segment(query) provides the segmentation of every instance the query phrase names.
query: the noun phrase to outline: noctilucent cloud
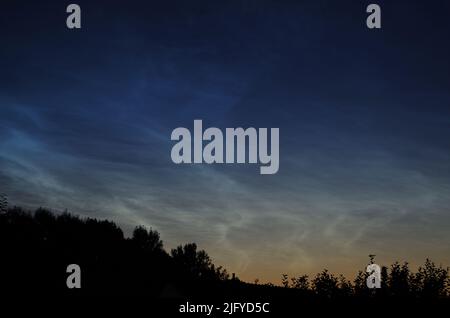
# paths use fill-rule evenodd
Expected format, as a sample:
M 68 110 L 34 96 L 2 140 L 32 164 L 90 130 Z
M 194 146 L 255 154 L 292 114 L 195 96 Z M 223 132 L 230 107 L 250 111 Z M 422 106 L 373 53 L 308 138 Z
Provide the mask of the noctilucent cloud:
M 42 1 L 10 1 L 0 6 L 0 191 L 8 194 L 10 204 L 33 208 L 41 206 L 91 217 L 112 219 L 128 234 L 139 224 L 159 230 L 167 249 L 193 241 L 210 254 L 216 264 L 223 265 L 242 279 L 278 282 L 282 273 L 293 275 L 316 273 L 324 268 L 352 277 L 367 264 L 369 254 L 376 254 L 377 264 L 407 260 L 415 267 L 428 257 L 439 263 L 450 264 L 450 21 L 450 4 L 445 1 L 377 1 L 382 10 L 382 29 L 373 31 L 366 27 L 366 6 L 371 2 L 333 1 L 167 1 L 78 1 L 82 11 L 82 30 L 67 30 L 65 4 Z M 171 159 L 171 131 L 177 127 L 192 127 L 194 119 L 202 119 L 205 127 L 278 127 L 280 131 L 280 169 L 275 175 L 260 175 L 259 165 L 239 164 L 207 165 L 175 165 Z

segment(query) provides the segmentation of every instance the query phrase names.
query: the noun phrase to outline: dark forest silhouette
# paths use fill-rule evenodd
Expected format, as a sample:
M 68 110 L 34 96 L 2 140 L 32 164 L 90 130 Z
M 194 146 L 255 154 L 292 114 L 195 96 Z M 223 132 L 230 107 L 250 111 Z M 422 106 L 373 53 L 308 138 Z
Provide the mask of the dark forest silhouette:
M 0 286 L 3 290 L 40 291 L 57 291 L 61 293 L 91 292 L 120 293 L 138 293 L 152 299 L 196 299 L 212 298 L 225 299 L 240 297 L 264 299 L 293 299 L 307 303 L 331 300 L 346 300 L 362 302 L 372 300 L 386 302 L 401 300 L 420 300 L 449 301 L 449 270 L 427 259 L 417 272 L 412 272 L 406 263 L 401 264 L 397 262 L 388 267 L 382 267 L 382 288 L 375 291 L 366 288 L 366 272 L 361 270 L 353 281 L 325 270 L 310 278 L 306 275 L 295 277 L 281 276 L 281 285 L 250 283 L 244 282 L 229 274 L 224 268 L 215 265 L 204 250 L 199 250 L 195 242 L 173 248 L 169 253 L 164 250 L 163 243 L 157 231 L 139 226 L 134 229 L 132 237 L 126 238 L 120 228 L 113 222 L 88 218 L 81 218 L 68 213 L 54 214 L 46 209 L 39 208 L 33 214 L 15 206 L 0 214 Z M 68 264 L 79 264 L 82 271 L 82 288 L 77 291 L 68 289 L 66 285 L 66 268 Z

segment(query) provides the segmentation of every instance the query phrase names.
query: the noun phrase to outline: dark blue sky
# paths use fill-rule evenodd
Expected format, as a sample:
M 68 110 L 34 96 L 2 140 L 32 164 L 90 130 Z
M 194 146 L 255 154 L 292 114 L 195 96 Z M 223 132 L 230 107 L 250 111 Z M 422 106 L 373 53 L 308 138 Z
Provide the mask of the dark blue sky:
M 126 1 L 77 1 L 82 10 L 82 30 L 66 29 L 66 1 L 3 1 L 0 7 L 0 191 L 8 194 L 11 203 L 29 207 L 46 206 L 87 216 L 112 218 L 128 232 L 139 223 L 159 229 L 167 247 L 194 240 L 218 262 L 245 279 L 277 280 L 283 271 L 294 274 L 315 272 L 323 267 L 352 274 L 366 263 L 368 253 L 377 253 L 380 262 L 408 259 L 413 265 L 427 257 L 449 264 L 450 247 L 450 41 L 449 1 L 376 1 L 382 8 L 382 30 L 369 30 L 365 25 L 367 1 Z M 277 175 L 261 176 L 258 165 L 174 165 L 170 158 L 170 132 L 179 125 L 192 129 L 193 119 L 203 119 L 204 126 L 227 127 L 280 127 L 280 169 Z

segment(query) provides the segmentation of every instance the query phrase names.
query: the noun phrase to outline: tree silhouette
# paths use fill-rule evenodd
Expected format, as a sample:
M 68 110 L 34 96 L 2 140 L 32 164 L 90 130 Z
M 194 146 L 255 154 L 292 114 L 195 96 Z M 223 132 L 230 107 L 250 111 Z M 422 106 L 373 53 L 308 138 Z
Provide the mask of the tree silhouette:
M 369 289 L 368 289 L 366 284 L 366 280 L 369 274 L 365 271 L 358 271 L 353 283 L 355 296 L 356 295 L 360 297 L 367 297 L 370 293 Z
M 287 274 L 282 274 L 282 281 L 281 279 L 282 285 L 286 288 L 290 287 L 289 286 L 289 278 Z
M 163 249 L 163 243 L 158 232 L 151 229 L 147 231 L 146 227 L 141 226 L 137 226 L 133 231 L 132 240 L 137 246 L 139 248 L 150 252 L 159 251 Z
M 351 282 L 347 279 L 341 274 L 338 279 L 338 295 L 341 297 L 347 297 L 353 295 L 354 291 L 354 288 Z
M 448 296 L 448 289 L 450 282 L 448 274 L 450 270 L 441 266 L 437 267 L 434 262 L 426 258 L 425 264 L 419 267 L 417 274 L 412 274 L 411 278 L 412 282 L 411 286 L 417 296 L 425 298 L 432 298 L 443 297 Z
M 301 275 L 303 276 L 295 277 L 291 278 L 291 287 L 299 290 L 305 291 L 309 290 L 310 286 L 309 279 L 308 275 Z
M 330 273 L 325 269 L 320 273 L 316 275 L 312 282 L 312 287 L 314 292 L 319 296 L 325 298 L 332 298 L 338 294 L 338 279 L 334 275 Z
M 229 276 L 225 269 L 221 267 L 215 267 L 207 253 L 203 250 L 197 250 L 197 245 L 194 243 L 189 243 L 171 250 L 171 255 L 175 263 L 183 268 L 183 270 L 187 272 L 189 276 L 194 278 L 215 279 L 223 280 L 229 278 Z
M 409 267 L 407 262 L 400 264 L 399 262 L 395 262 L 395 263 L 391 265 L 390 274 L 389 274 L 387 283 L 390 291 L 391 295 L 395 297 L 407 297 L 410 293 L 410 272 Z

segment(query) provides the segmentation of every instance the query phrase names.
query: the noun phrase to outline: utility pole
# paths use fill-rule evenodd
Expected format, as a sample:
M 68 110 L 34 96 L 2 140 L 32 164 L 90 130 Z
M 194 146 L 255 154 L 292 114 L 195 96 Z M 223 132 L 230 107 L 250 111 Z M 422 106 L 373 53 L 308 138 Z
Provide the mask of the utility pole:
M 0 214 L 3 214 L 7 212 L 8 206 L 8 202 L 7 195 L 2 193 L 1 195 L 0 193 Z

